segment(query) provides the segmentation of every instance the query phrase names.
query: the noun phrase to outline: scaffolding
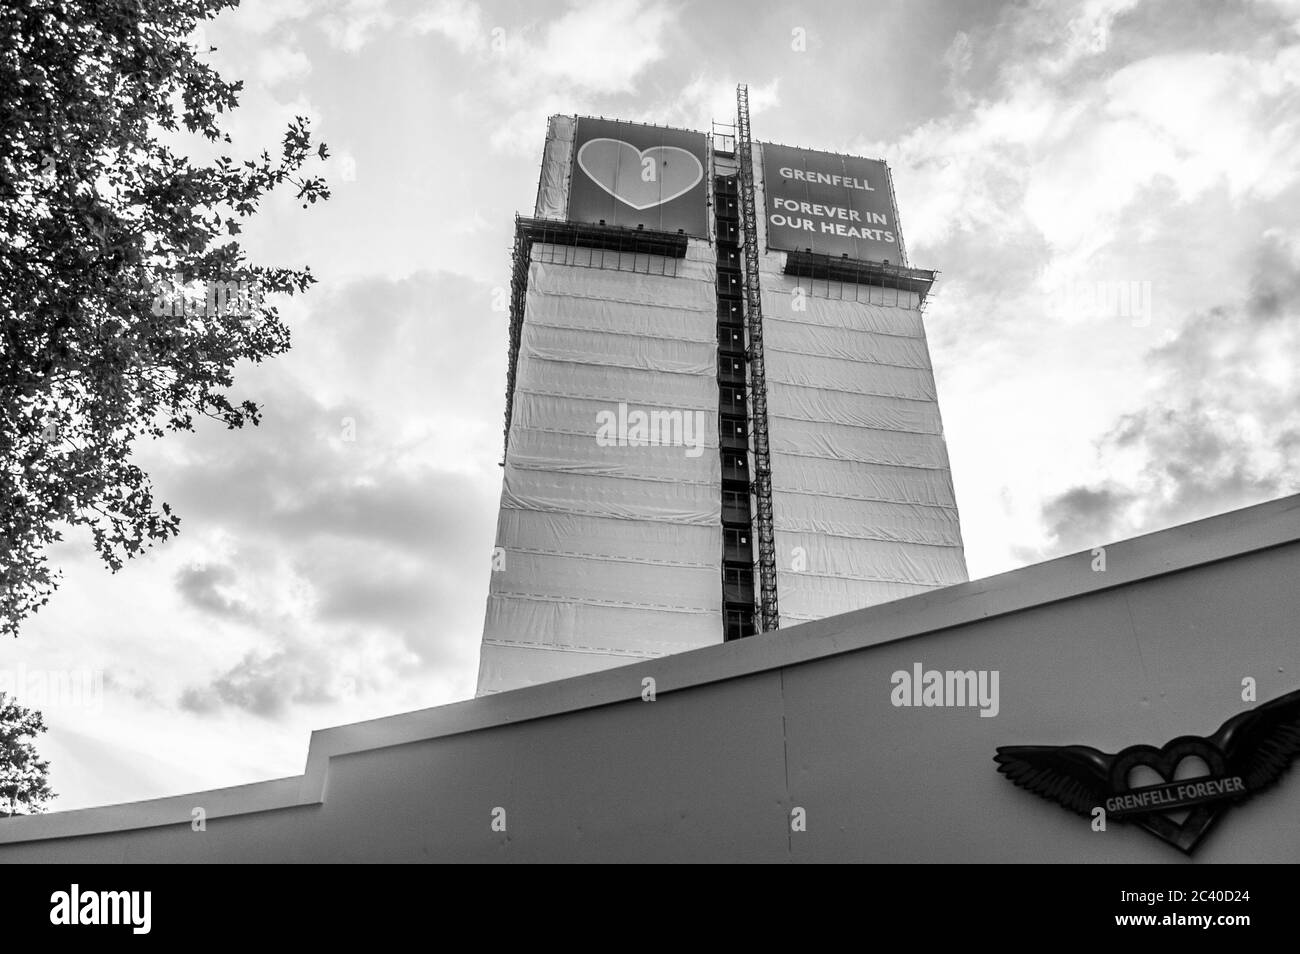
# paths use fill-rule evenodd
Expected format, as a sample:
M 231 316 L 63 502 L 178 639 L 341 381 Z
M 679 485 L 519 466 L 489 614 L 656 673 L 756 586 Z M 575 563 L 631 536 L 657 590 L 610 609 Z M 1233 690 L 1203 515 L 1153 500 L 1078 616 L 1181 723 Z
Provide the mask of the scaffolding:
M 749 338 L 748 364 L 752 409 L 756 526 L 759 572 L 759 607 L 760 631 L 767 632 L 779 627 L 770 451 L 768 437 L 766 377 L 763 346 L 763 323 L 759 277 L 759 257 L 753 157 L 747 86 L 741 83 L 737 88 L 737 144 L 739 152 L 739 163 L 744 255 L 745 316 Z
M 846 255 L 838 258 L 807 250 L 787 252 L 783 274 L 795 278 L 801 288 L 807 280 L 809 292 L 828 298 L 863 300 L 861 294 L 865 291 L 868 304 L 910 306 L 903 296 L 915 295 L 917 308 L 923 308 L 938 274 L 935 270 L 918 269 L 888 263 L 851 260 Z

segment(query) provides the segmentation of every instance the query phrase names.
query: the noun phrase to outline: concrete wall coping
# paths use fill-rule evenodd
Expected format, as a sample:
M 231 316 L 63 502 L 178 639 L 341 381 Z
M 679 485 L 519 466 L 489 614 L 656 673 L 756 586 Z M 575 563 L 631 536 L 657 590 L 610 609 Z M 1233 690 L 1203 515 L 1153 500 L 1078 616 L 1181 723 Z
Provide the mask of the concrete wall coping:
M 69 837 L 190 823 L 193 809 L 201 806 L 210 819 L 324 803 L 330 760 L 334 757 L 507 725 L 641 698 L 642 679 L 653 676 L 657 695 L 800 664 L 1022 611 L 1300 541 L 1300 494 L 1106 545 L 1106 571 L 1092 571 L 1093 552 L 1085 551 L 984 578 L 765 634 L 494 695 L 312 732 L 304 775 L 136 802 L 0 820 L 0 844 Z

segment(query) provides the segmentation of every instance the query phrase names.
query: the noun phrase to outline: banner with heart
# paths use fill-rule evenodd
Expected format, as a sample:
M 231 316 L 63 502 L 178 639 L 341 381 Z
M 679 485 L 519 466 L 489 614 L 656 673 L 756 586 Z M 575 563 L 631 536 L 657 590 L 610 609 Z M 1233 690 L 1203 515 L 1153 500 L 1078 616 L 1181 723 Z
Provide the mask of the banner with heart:
M 703 167 L 699 160 L 685 149 L 671 146 L 656 146 L 641 150 L 625 141 L 598 137 L 583 144 L 577 155 L 579 168 L 597 185 L 616 199 L 636 210 L 644 210 L 672 200 L 686 193 L 703 179 Z
M 704 133 L 612 120 L 581 118 L 577 121 L 570 186 L 568 218 L 574 222 L 675 232 L 707 239 L 706 144 Z

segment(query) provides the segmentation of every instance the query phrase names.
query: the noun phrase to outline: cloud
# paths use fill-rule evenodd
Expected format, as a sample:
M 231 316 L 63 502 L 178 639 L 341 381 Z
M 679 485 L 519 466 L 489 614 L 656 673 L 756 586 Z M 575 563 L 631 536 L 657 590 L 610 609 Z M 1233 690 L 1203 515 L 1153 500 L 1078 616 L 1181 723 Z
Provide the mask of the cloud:
M 974 60 L 971 36 L 964 31 L 958 31 L 943 54 L 942 61 L 948 73 L 947 90 L 959 108 L 967 108 L 971 102 L 971 94 L 965 85 Z
M 1103 54 L 1110 46 L 1112 28 L 1115 21 L 1138 5 L 1139 0 L 1086 0 L 1064 24 L 1064 40 L 1056 44 L 1039 62 L 1039 67 L 1049 74 L 1060 76 L 1068 72 L 1083 60 Z
M 378 33 L 392 26 L 397 20 L 386 8 L 387 0 L 342 0 L 328 13 L 320 18 L 320 24 L 332 46 L 349 53 L 356 53 Z
M 378 436 L 385 426 L 371 408 L 330 408 L 287 390 L 261 393 L 267 402 L 259 429 L 191 452 L 184 461 L 161 470 L 159 478 L 171 485 L 169 497 L 188 524 L 221 525 L 225 530 L 274 538 L 283 544 L 378 543 L 416 553 L 430 554 L 436 547 L 454 542 L 458 547 L 471 527 L 465 505 L 485 495 L 480 481 L 405 459 L 394 449 L 377 450 Z M 355 420 L 357 433 L 366 441 L 349 441 L 337 422 Z
M 708 131 L 713 120 L 729 124 L 734 123 L 736 112 L 736 91 L 739 80 L 732 77 L 720 77 L 710 73 L 699 73 L 667 101 L 658 103 L 646 112 L 646 117 L 649 121 Z M 774 78 L 762 84 L 750 83 L 748 92 L 751 119 L 780 105 L 780 78 Z
M 546 27 L 541 43 L 535 46 L 524 45 L 518 48 L 517 80 L 530 83 L 540 76 L 571 85 L 578 89 L 608 93 L 633 91 L 635 79 L 649 66 L 665 56 L 670 28 L 676 23 L 676 12 L 663 3 L 632 0 L 610 0 L 600 4 L 573 4 L 566 13 Z
M 573 92 L 609 94 L 635 91 L 635 82 L 645 69 L 666 56 L 669 30 L 676 24 L 677 12 L 656 0 L 611 0 L 598 4 L 570 3 L 564 13 L 544 25 L 489 22 L 481 7 L 470 0 L 444 0 L 414 16 L 409 25 L 416 32 L 443 36 L 463 54 L 476 53 L 488 68 L 488 75 L 515 95 L 557 87 Z
M 388 9 L 388 0 L 252 0 L 219 15 L 217 21 L 220 25 L 260 38 L 279 32 L 289 25 L 311 24 L 317 27 L 333 48 L 351 54 L 357 53 L 377 36 L 397 23 L 399 18 Z
M 176 589 L 191 606 L 220 617 L 240 619 L 249 618 L 248 608 L 238 599 L 227 594 L 226 588 L 236 580 L 236 574 L 230 567 L 218 564 L 208 566 L 192 565 L 181 570 L 176 576 Z
M 964 31 L 958 31 L 945 52 L 942 59 L 943 63 L 954 76 L 961 76 L 969 71 L 973 61 L 972 44 L 970 35 Z
M 1125 66 L 1105 81 L 1105 111 L 1119 125 L 1130 119 L 1141 137 L 1159 144 L 1158 164 L 1151 164 L 1146 176 L 1164 176 L 1174 182 L 1183 200 L 1193 199 L 1222 180 L 1234 198 L 1249 195 L 1268 200 L 1297 181 L 1300 171 L 1294 161 L 1300 146 L 1300 46 L 1290 46 L 1267 58 L 1241 54 L 1182 52 L 1152 57 Z
M 430 628 L 437 617 L 438 597 L 453 595 L 448 593 L 439 594 L 430 578 L 421 572 L 423 567 L 418 564 L 408 570 L 395 572 L 390 568 L 359 567 L 350 566 L 347 572 L 322 586 L 322 600 L 315 615 L 320 620 L 389 624 L 404 627 L 416 620 Z
M 476 649 L 473 639 L 461 639 L 463 628 L 440 625 L 460 617 L 449 605 L 466 585 L 433 560 L 393 553 L 382 544 L 340 545 L 321 542 L 303 546 L 279 538 L 251 542 L 241 534 L 242 548 L 260 551 L 258 560 L 241 560 L 183 575 L 178 582 L 183 595 L 210 619 L 229 625 L 219 629 L 209 626 L 208 633 L 251 647 L 231 653 L 215 652 L 216 661 L 233 656 L 234 662 L 219 663 L 200 678 L 190 678 L 179 693 L 178 704 L 187 711 L 209 715 L 232 709 L 268 719 L 284 719 L 299 707 L 343 704 L 365 694 L 383 693 L 417 671 L 436 675 L 462 666 Z
M 1300 309 L 1300 257 L 1284 234 L 1269 234 L 1256 252 L 1257 268 L 1245 298 L 1234 305 L 1214 307 L 1193 315 L 1170 340 L 1149 352 L 1146 361 L 1151 385 L 1146 406 L 1122 417 L 1100 443 L 1099 456 L 1110 477 L 1094 489 L 1075 487 L 1046 500 L 1041 510 L 1052 552 L 1064 552 L 1072 547 L 1194 520 L 1300 490 Z
M 263 406 L 262 425 L 236 433 L 205 427 L 148 464 L 163 495 L 183 517 L 182 538 L 208 555 L 177 568 L 173 582 L 184 605 L 200 614 L 228 648 L 210 655 L 207 677 L 189 680 L 178 695 L 185 711 L 211 715 L 228 709 L 283 720 L 299 706 L 336 704 L 356 694 L 381 692 L 419 670 L 431 674 L 468 671 L 481 627 L 482 601 L 466 600 L 465 593 L 486 593 L 496 496 L 499 490 L 499 414 L 505 345 L 484 331 L 494 317 L 485 288 L 462 278 L 426 273 L 401 280 L 368 279 L 316 292 L 289 313 L 295 348 L 274 362 L 239 372 L 236 387 Z M 351 685 L 347 695 L 335 690 L 341 680 Z
M 1134 500 L 1134 495 L 1122 489 L 1107 487 L 1092 489 L 1080 486 L 1071 488 L 1043 505 L 1043 517 L 1053 552 L 1066 553 L 1094 546 L 1114 539 L 1114 530 L 1123 520 L 1123 510 Z
M 311 0 L 257 0 L 251 3 L 241 3 L 237 8 L 221 13 L 221 22 L 253 34 L 264 35 L 286 23 L 301 20 L 311 14 L 316 6 Z
M 859 137 L 848 151 L 885 157 L 892 167 L 910 261 L 943 270 L 926 318 L 972 570 L 976 575 L 1268 499 L 1293 489 L 1296 341 L 1280 322 L 1259 324 L 1267 308 L 1293 315 L 1293 247 L 1300 201 L 1300 32 L 1284 27 L 1270 6 L 1147 2 L 1012 6 L 953 31 L 945 59 L 953 109 L 916 125 L 893 142 Z M 1122 293 L 1135 289 L 1140 306 L 1124 308 Z
M 249 652 L 234 666 L 214 680 L 208 687 L 189 687 L 180 696 L 179 705 L 184 710 L 200 714 L 210 714 L 223 707 L 233 707 L 267 719 L 281 716 L 293 704 L 321 704 L 337 701 L 340 685 L 332 668 L 318 646 L 295 643 L 272 653 Z
M 487 31 L 483 25 L 483 12 L 478 5 L 467 0 L 441 0 L 414 16 L 410 27 L 417 33 L 435 33 L 448 39 L 462 53 L 485 49 L 487 45 Z
M 311 72 L 311 61 L 301 49 L 284 45 L 278 45 L 267 49 L 260 50 L 257 55 L 255 73 L 258 80 L 268 86 L 290 80 L 300 80 Z
M 1275 42 L 1231 54 L 1194 49 L 1138 53 L 1124 20 L 1134 3 L 1088 3 L 1068 14 L 1037 6 L 1008 16 L 986 34 L 957 36 L 947 54 L 954 74 L 971 72 L 973 62 L 1002 59 L 992 86 L 977 97 L 968 89 L 958 111 L 922 124 L 896 143 L 859 142 L 863 154 L 885 154 L 894 168 L 909 246 L 936 244 L 963 234 L 980 234 L 999 241 L 1030 233 L 1042 236 L 1055 259 L 1053 281 L 1079 270 L 1125 228 L 1134 203 L 1162 183 L 1173 185 L 1178 202 L 1194 202 L 1223 185 L 1233 199 L 1272 199 L 1300 180 L 1300 45 Z M 1034 39 L 1019 56 L 1009 49 L 1015 37 Z M 1240 32 L 1241 22 L 1224 30 Z
M 493 149 L 512 155 L 536 155 L 538 130 L 544 129 L 547 116 L 556 112 L 597 112 L 596 103 L 611 96 L 636 92 L 638 82 L 648 69 L 669 56 L 673 30 L 677 28 L 678 11 L 657 0 L 618 0 L 597 4 L 572 3 L 557 17 L 545 23 L 493 22 L 479 5 L 468 0 L 445 0 L 413 16 L 408 25 L 417 33 L 439 36 L 450 42 L 459 53 L 472 59 L 478 84 L 476 112 L 484 98 L 497 105 L 504 116 L 486 136 Z

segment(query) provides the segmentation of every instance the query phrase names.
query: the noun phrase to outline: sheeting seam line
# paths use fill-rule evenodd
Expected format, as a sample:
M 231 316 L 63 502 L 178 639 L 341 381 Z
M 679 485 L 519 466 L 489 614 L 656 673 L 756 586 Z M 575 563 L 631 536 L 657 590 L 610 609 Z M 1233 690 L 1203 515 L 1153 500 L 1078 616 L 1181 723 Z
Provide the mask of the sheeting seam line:
M 951 543 L 939 543 L 923 540 L 906 539 L 899 537 L 885 537 L 869 535 L 861 533 L 844 533 L 836 531 L 830 531 L 807 527 L 791 527 L 778 525 L 775 530 L 782 533 L 806 533 L 858 541 L 867 540 L 876 542 L 914 544 L 955 549 L 963 549 L 961 542 Z
M 810 384 L 806 382 L 790 381 L 778 379 L 772 382 L 778 385 L 838 393 L 868 396 L 894 398 L 932 404 L 937 403 L 937 396 L 912 397 L 905 395 L 891 394 L 830 387 L 823 384 Z
M 773 418 L 806 423 L 813 423 L 825 426 L 830 425 L 891 434 L 906 434 L 923 437 L 942 437 L 942 432 L 915 431 L 906 429 L 882 427 L 852 423 L 843 421 L 829 420 L 813 421 L 808 419 L 793 417 L 781 414 L 768 415 Z
M 715 570 L 714 563 L 688 563 L 679 561 L 663 560 L 641 557 L 632 557 L 610 554 L 591 553 L 572 551 L 562 551 L 513 545 L 500 548 L 509 553 L 522 553 L 543 556 L 590 561 L 623 563 L 691 569 Z
M 707 316 L 715 313 L 717 307 L 706 307 L 695 305 L 674 306 L 652 301 L 620 299 L 553 290 L 540 290 L 534 287 L 529 292 L 537 297 L 560 298 L 596 302 L 602 304 L 613 302 L 643 308 L 650 308 L 660 311 L 684 311 Z M 701 284 L 712 285 L 715 281 L 699 280 Z M 695 279 L 677 279 L 691 282 Z
M 866 334 L 892 338 L 899 338 L 905 340 L 923 342 L 927 340 L 924 334 L 904 334 L 850 326 L 834 325 L 816 322 L 785 318 L 775 318 L 765 314 L 765 321 L 794 325 L 803 328 L 823 328 L 855 334 Z
M 525 330 L 529 327 L 581 332 L 589 334 L 642 338 L 656 341 L 681 342 L 692 344 L 713 345 L 716 349 L 716 329 L 714 339 L 701 339 L 684 337 L 677 335 L 665 335 L 615 330 L 605 327 L 563 325 L 550 322 L 532 320 L 525 323 Z M 712 323 L 709 328 L 715 329 Z
M 932 371 L 933 369 L 929 366 L 906 365 L 855 357 L 849 357 L 838 354 L 831 354 L 796 351 L 776 346 L 766 348 L 768 353 L 783 354 L 811 358 L 820 358 L 830 360 L 846 361 L 858 365 L 863 365 L 875 367 L 889 367 L 910 370 L 921 370 Z
M 872 577 L 859 577 L 840 574 L 816 573 L 805 571 L 791 571 L 781 570 L 787 581 L 799 578 L 807 578 L 837 580 L 849 582 L 895 584 L 920 587 L 930 589 L 951 585 L 952 583 L 940 580 L 934 581 L 925 581 Z
M 582 360 L 572 357 L 553 357 L 540 353 L 535 348 L 529 348 L 527 352 L 530 356 L 540 361 L 562 364 L 574 364 L 606 368 L 617 368 L 624 371 L 634 371 L 652 374 L 679 374 L 684 376 L 705 377 L 713 378 L 717 375 L 716 364 L 713 368 L 699 371 L 683 370 L 676 370 L 664 368 L 650 368 L 613 364 L 609 357 L 594 356 L 592 360 Z
M 530 283 L 529 292 L 550 297 L 589 298 L 596 301 L 664 308 L 673 308 L 678 306 L 668 305 L 660 301 L 648 301 L 643 298 L 631 299 L 612 297 L 599 298 L 574 294 L 545 285 L 539 287 L 534 283 Z M 712 290 L 716 285 L 716 277 L 704 278 L 663 276 L 623 270 L 607 269 L 622 274 L 639 274 L 646 278 L 661 279 L 666 283 L 672 283 L 681 288 L 683 283 L 693 283 Z M 706 314 L 711 310 L 695 304 L 687 304 L 680 307 L 686 310 Z M 694 299 L 698 296 L 683 295 L 689 299 Z M 601 271 L 601 269 L 585 269 L 589 271 Z
M 917 398 L 873 392 L 851 391 L 829 388 L 819 385 L 796 384 L 787 382 L 775 382 L 784 388 L 790 388 L 805 391 L 828 391 L 838 394 L 850 394 L 858 396 L 886 398 L 892 400 L 920 403 L 936 406 L 938 402 L 933 398 Z
M 886 467 L 892 469 L 915 470 L 930 473 L 947 470 L 949 468 L 935 468 L 901 464 L 879 463 L 871 461 L 861 461 L 854 459 L 846 459 L 838 457 L 826 457 L 819 455 L 799 453 L 791 451 L 777 451 L 784 456 L 821 461 L 830 463 L 849 464 L 860 464 L 872 467 Z
M 578 597 L 572 596 L 558 597 L 547 594 L 536 594 L 513 591 L 494 591 L 489 593 L 489 599 L 511 599 L 562 604 L 575 603 L 593 606 L 671 612 L 689 615 L 712 616 L 719 615 L 717 610 L 667 604 L 642 603 L 638 602 L 614 600 L 603 600 L 593 597 Z
M 800 453 L 774 446 L 774 452 L 783 454 L 792 457 L 817 460 L 832 461 L 843 463 L 848 462 L 905 468 L 923 471 L 947 471 L 949 466 L 928 466 L 916 464 L 907 464 L 878 460 L 869 460 L 853 457 L 827 457 L 816 455 Z
M 511 640 L 485 636 L 482 641 L 487 644 L 513 648 L 521 648 L 546 651 L 578 651 L 592 654 L 640 659 L 660 657 L 668 652 L 639 651 L 627 650 L 616 651 L 606 648 L 585 646 L 567 643 L 557 644 L 549 644 L 518 640 Z
M 795 496 L 810 496 L 852 500 L 864 502 L 950 511 L 958 511 L 956 504 L 936 504 L 876 497 L 870 497 L 823 491 L 817 491 L 774 486 L 774 491 Z
M 928 366 L 903 365 L 895 363 L 831 355 L 794 351 L 777 347 L 771 347 L 766 350 L 771 353 L 784 354 L 800 357 L 817 358 L 828 360 L 844 361 L 856 365 L 864 365 L 874 367 L 888 367 L 909 370 L 919 370 L 932 371 L 933 369 Z
M 620 403 L 611 398 L 601 396 L 583 395 L 577 394 L 516 388 L 516 394 L 526 394 L 539 397 L 586 401 L 597 403 L 607 404 L 611 402 Z M 655 407 L 665 409 L 716 412 L 716 404 L 696 405 L 684 405 L 655 401 Z M 620 399 L 626 403 L 635 403 Z
M 613 513 L 577 510 L 568 508 L 552 507 L 544 509 L 536 505 L 521 507 L 502 501 L 501 509 L 521 512 L 555 514 L 637 522 L 659 523 L 676 526 L 683 526 L 681 517 L 668 517 L 660 518 L 643 516 L 625 517 Z M 721 509 L 717 513 L 709 515 L 709 522 L 693 523 L 684 525 L 694 527 L 710 527 L 721 524 Z
M 591 431 L 576 431 L 537 427 L 522 423 L 517 430 L 517 434 L 527 432 L 540 433 L 588 438 L 594 442 L 596 435 Z M 630 449 L 642 450 L 654 448 L 673 450 L 679 452 L 685 450 L 684 446 L 671 444 L 647 444 L 643 446 L 629 444 L 616 446 L 619 450 Z M 718 442 L 711 443 L 703 443 L 698 446 L 704 449 L 718 449 Z
M 603 479 L 653 481 L 651 482 L 671 483 L 710 488 L 721 488 L 721 478 L 715 481 L 688 480 L 683 478 L 625 474 L 609 474 L 587 473 L 570 469 L 561 469 L 553 467 L 537 466 L 531 466 L 512 460 L 509 466 L 519 470 L 542 473 L 547 473 L 571 477 L 575 475 Z

